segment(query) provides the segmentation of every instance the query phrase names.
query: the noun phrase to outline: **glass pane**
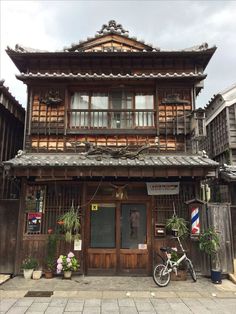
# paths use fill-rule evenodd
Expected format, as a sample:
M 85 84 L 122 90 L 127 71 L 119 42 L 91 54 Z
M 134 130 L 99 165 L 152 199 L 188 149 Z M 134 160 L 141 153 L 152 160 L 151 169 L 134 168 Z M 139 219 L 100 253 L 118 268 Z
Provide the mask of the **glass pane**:
M 138 249 L 139 244 L 146 244 L 146 209 L 145 205 L 139 204 L 123 204 L 121 211 L 121 248 Z
M 93 93 L 91 99 L 91 109 L 94 110 L 100 110 L 100 109 L 104 110 L 108 110 L 108 94 L 106 93 Z M 108 117 L 107 112 L 106 112 L 97 111 L 92 113 L 91 120 L 92 127 L 101 127 L 103 128 L 108 126 Z
M 131 128 L 132 126 L 132 113 L 131 111 L 127 112 L 125 112 L 121 109 L 132 109 L 132 95 L 131 93 L 127 93 L 120 91 L 115 91 L 117 92 L 113 92 L 110 94 L 111 104 L 111 109 L 117 110 L 120 112 L 112 112 L 111 119 L 111 127 L 114 128 Z
M 154 96 L 150 94 L 136 94 L 135 97 L 135 106 L 136 110 L 153 110 L 154 106 Z M 147 112 L 143 111 L 145 112 L 136 112 L 135 117 L 135 122 L 136 126 L 141 127 L 149 127 L 154 126 L 154 116 L 152 112 Z
M 154 105 L 154 96 L 150 94 L 136 94 L 135 97 L 135 108 L 138 109 L 153 109 Z
M 107 205 L 102 205 L 104 206 L 99 206 L 97 210 L 91 211 L 91 216 L 90 214 L 91 222 L 91 236 L 90 247 L 95 248 L 114 248 L 115 246 L 115 206 Z
M 73 108 L 74 109 L 82 110 L 80 109 L 88 110 L 89 106 L 89 98 L 88 94 L 82 93 L 74 93 L 74 94 L 71 98 L 71 111 L 72 109 L 70 120 L 70 126 L 73 127 L 84 127 L 88 126 L 88 113 L 86 112 L 78 112 L 80 111 L 73 112 Z

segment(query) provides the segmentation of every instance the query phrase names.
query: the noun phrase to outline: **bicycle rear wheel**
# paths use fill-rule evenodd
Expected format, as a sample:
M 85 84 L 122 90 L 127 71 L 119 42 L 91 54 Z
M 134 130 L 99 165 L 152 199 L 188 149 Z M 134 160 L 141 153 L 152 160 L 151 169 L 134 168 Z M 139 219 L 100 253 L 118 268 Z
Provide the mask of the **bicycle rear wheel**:
M 191 261 L 192 260 L 187 259 L 189 260 L 186 260 L 186 262 L 187 268 L 194 282 L 198 281 L 197 280 L 196 272 L 195 271 L 193 267 L 193 265 Z
M 168 272 L 164 274 L 163 273 L 165 269 L 166 266 L 162 264 L 158 264 L 160 265 L 156 265 L 153 271 L 153 279 L 156 284 L 161 287 L 167 286 L 170 280 L 170 273 Z

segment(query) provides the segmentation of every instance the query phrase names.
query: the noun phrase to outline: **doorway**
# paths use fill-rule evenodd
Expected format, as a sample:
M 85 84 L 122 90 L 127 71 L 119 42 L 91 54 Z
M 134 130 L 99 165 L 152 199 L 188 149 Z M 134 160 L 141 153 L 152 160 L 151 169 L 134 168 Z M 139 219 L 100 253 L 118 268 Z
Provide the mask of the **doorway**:
M 86 259 L 86 274 L 148 274 L 150 236 L 148 227 L 149 223 L 148 207 L 146 203 L 117 202 L 115 203 L 103 203 L 93 204 L 89 210 L 87 217 L 89 221 L 88 225 Z

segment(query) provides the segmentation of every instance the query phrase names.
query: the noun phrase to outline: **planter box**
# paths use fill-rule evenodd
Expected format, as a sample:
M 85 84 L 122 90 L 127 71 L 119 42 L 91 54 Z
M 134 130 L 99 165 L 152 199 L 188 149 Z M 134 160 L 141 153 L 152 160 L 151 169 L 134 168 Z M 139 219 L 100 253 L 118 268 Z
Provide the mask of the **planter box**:
M 178 270 L 177 276 L 174 272 L 171 272 L 171 280 L 174 281 L 183 281 L 187 280 L 187 272 L 184 270 Z

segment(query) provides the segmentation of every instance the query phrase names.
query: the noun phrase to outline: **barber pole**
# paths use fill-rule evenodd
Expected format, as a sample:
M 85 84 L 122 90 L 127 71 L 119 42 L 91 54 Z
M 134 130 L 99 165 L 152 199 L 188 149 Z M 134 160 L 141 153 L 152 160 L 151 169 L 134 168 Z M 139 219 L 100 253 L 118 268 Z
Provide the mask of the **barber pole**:
M 198 236 L 200 233 L 200 224 L 199 213 L 199 209 L 198 207 L 195 207 L 191 208 L 191 235 L 196 236 Z

